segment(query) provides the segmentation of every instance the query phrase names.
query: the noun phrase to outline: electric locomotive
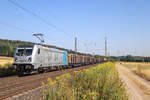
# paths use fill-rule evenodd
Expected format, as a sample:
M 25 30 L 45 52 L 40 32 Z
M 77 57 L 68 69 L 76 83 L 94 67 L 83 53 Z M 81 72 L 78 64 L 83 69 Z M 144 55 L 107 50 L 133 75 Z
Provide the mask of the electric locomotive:
M 18 46 L 14 55 L 14 63 L 13 65 L 15 69 L 18 73 L 18 75 L 21 75 L 25 73 L 31 73 L 33 71 L 38 71 L 39 73 L 44 72 L 45 67 L 46 68 L 53 69 L 60 66 L 64 66 L 68 65 L 67 58 L 68 60 L 67 56 L 67 52 L 65 51 L 52 48 L 50 48 L 40 45 L 36 45 L 36 44 L 34 45 L 18 45 Z

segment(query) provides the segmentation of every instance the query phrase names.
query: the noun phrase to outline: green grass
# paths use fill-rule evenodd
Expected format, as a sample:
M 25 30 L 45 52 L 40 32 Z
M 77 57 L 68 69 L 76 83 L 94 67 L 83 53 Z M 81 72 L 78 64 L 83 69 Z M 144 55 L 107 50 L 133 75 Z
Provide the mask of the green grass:
M 56 77 L 56 82 L 54 79 L 54 81 L 49 78 L 48 81 L 48 88 L 49 92 L 47 95 L 43 89 L 43 99 L 48 100 L 127 100 L 126 92 L 118 76 L 118 74 L 113 63 L 104 63 L 106 64 L 101 64 L 95 67 L 78 71 L 75 71 L 72 76 L 69 73 Z M 43 83 L 42 83 L 43 85 L 45 84 Z

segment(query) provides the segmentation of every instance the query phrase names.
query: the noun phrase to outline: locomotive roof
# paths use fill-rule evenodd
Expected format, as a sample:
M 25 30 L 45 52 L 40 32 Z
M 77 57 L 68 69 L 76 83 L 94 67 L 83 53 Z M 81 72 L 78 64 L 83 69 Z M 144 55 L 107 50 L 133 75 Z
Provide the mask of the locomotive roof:
M 66 52 L 66 51 L 53 48 L 49 48 L 50 50 L 60 52 Z
M 18 45 L 18 48 L 31 47 L 31 48 L 35 45 L 31 44 L 20 44 L 22 45 Z
M 36 45 L 42 48 L 54 51 L 61 52 L 68 52 L 64 50 L 61 50 L 54 48 L 49 47 L 38 44 L 21 44 L 16 47 L 21 48 L 29 47 L 27 48 L 33 48 L 34 45 Z
M 68 52 L 64 50 L 61 50 L 49 47 L 40 45 L 36 45 L 42 47 L 44 49 L 51 50 L 51 51 L 64 52 Z

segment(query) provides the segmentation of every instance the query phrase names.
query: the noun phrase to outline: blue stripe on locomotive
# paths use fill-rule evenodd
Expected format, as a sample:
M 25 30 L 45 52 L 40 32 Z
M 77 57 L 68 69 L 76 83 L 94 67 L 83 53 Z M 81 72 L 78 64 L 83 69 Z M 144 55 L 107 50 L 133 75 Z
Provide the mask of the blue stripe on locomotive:
M 67 52 L 63 52 L 63 65 L 67 65 Z

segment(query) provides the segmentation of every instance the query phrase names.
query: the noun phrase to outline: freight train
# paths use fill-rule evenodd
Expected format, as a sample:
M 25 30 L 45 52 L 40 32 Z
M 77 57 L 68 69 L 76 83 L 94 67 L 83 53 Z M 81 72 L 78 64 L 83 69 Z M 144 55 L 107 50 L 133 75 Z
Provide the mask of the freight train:
M 40 73 L 44 72 L 46 70 L 50 70 L 63 68 L 67 68 L 72 67 L 81 66 L 98 63 L 103 62 L 103 60 L 99 58 L 96 58 L 92 56 L 81 55 L 74 53 L 69 53 L 66 51 L 56 49 L 47 47 L 40 45 L 35 44 L 33 45 L 18 45 L 16 51 L 14 55 L 14 62 L 13 66 L 16 71 L 17 71 L 19 76 L 21 76 L 26 73 L 30 73 L 34 71 L 38 71 Z

